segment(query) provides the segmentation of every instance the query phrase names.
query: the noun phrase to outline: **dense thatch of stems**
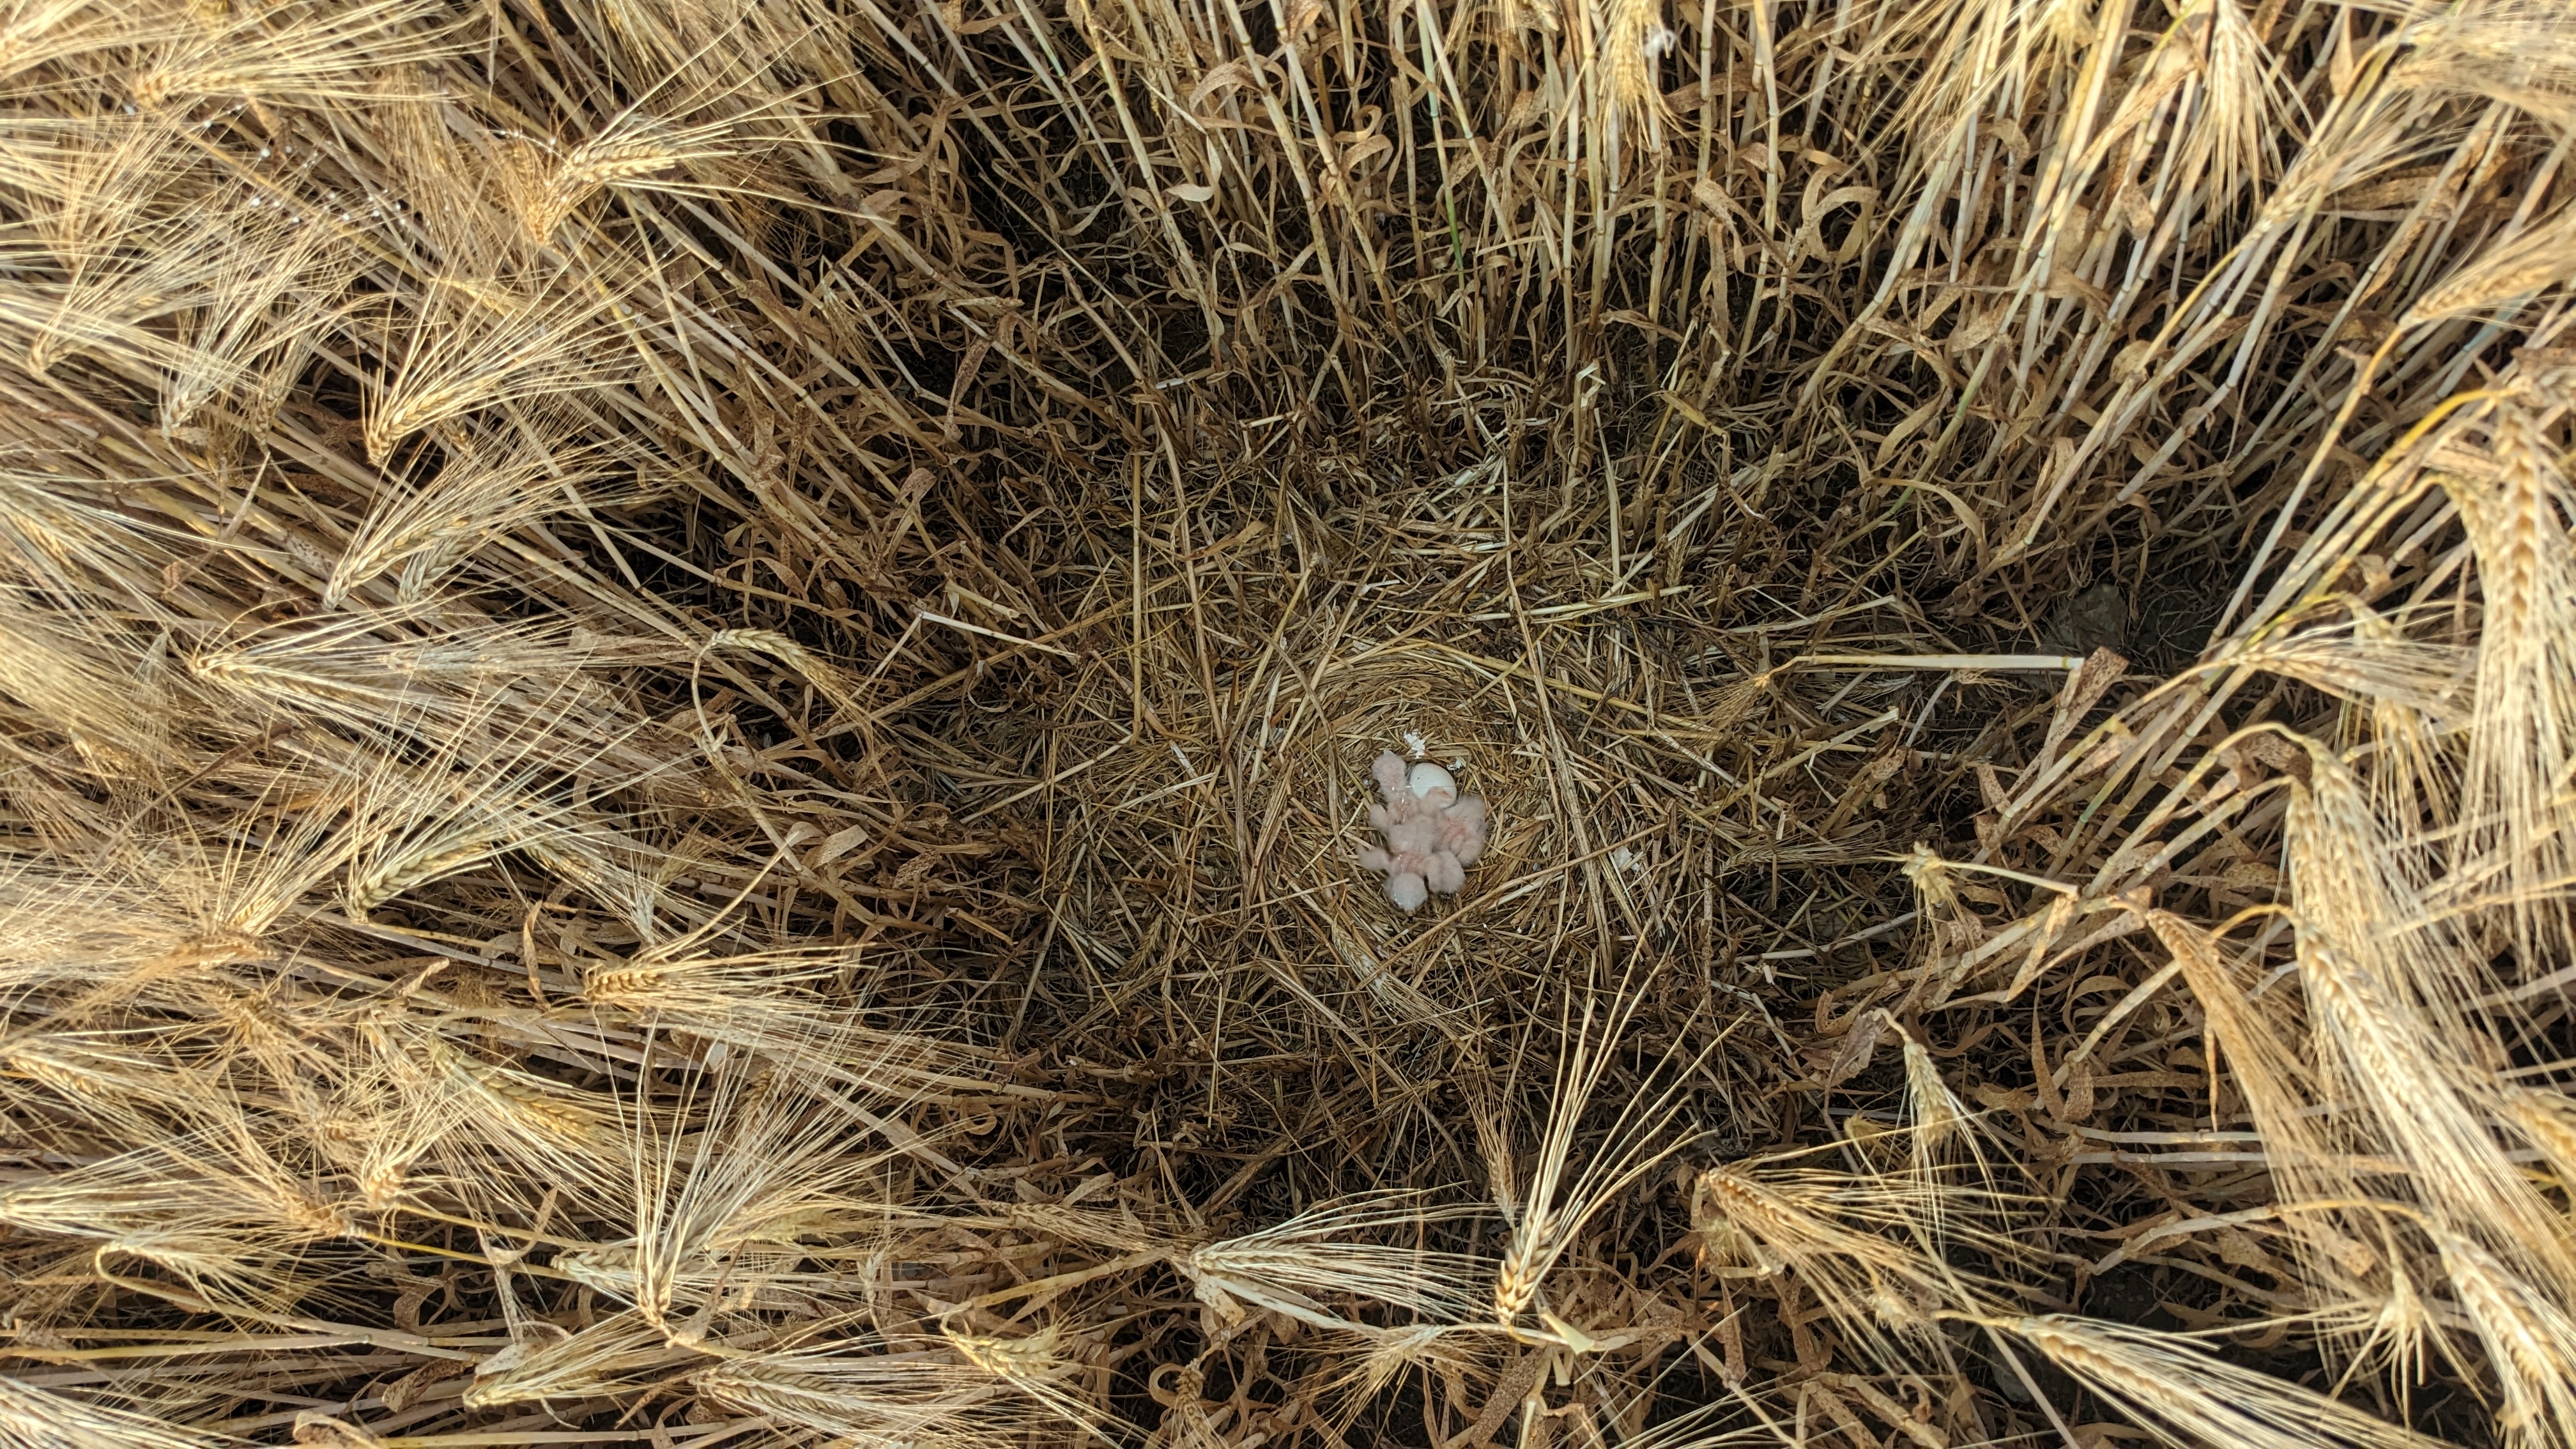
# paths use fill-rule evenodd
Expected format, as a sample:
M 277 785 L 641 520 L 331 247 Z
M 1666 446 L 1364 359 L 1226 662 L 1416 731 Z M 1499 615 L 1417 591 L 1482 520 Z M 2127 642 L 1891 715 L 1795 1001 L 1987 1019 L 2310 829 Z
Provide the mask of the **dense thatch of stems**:
M 2576 20 L 2557 0 L 1420 0 L 1049 0 L 0 0 L 0 1445 L 1557 1445 L 2115 1443 L 2576 1445 L 2576 553 L 2573 549 Z M 1367 869 L 1373 759 L 1437 759 L 1490 813 L 1463 888 L 1404 914 Z

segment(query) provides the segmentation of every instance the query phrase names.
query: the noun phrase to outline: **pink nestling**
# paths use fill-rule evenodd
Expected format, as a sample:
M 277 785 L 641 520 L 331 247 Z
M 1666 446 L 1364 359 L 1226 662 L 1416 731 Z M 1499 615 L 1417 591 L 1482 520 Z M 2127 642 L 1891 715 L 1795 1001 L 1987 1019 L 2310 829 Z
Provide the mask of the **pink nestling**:
M 1486 802 L 1479 796 L 1460 797 L 1450 772 L 1434 762 L 1417 762 L 1409 768 L 1393 751 L 1380 754 L 1372 769 L 1385 803 L 1370 807 L 1371 822 L 1384 838 L 1384 847 L 1367 847 L 1358 856 L 1360 866 L 1386 873 L 1389 899 L 1407 914 L 1421 906 L 1430 893 L 1454 894 L 1464 886 L 1464 870 L 1480 857 L 1485 844 Z

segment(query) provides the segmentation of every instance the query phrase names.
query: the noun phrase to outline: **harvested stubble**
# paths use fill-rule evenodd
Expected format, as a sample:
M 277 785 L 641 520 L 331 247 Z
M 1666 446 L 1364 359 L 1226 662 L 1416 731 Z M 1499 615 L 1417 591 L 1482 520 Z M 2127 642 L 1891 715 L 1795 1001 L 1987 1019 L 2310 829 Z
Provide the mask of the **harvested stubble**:
M 2115 1442 L 2575 1444 L 2575 566 L 2569 540 L 2576 24 L 2558 3 L 1426 1 L 1418 6 L 682 0 L 6 0 L 0 15 L 0 1347 L 0 1445 L 1353 1445 Z M 1371 759 L 1412 739 L 1493 803 L 1493 843 L 1460 892 L 1405 917 L 1364 870 Z

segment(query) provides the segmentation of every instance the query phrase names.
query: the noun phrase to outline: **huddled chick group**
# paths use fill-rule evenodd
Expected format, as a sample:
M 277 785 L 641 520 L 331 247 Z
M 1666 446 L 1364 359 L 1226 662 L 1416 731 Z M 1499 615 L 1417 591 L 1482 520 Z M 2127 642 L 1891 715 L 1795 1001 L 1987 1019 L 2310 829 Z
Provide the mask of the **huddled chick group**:
M 1385 846 L 1363 849 L 1358 864 L 1387 874 L 1387 892 L 1394 905 L 1408 913 L 1418 908 L 1431 892 L 1454 894 L 1464 885 L 1464 869 L 1480 857 L 1485 843 L 1486 803 L 1480 796 L 1459 797 L 1453 776 L 1440 765 L 1426 761 L 1414 763 L 1409 771 L 1401 757 L 1389 750 L 1378 757 L 1372 770 L 1386 803 L 1369 808 L 1371 821 L 1385 839 Z

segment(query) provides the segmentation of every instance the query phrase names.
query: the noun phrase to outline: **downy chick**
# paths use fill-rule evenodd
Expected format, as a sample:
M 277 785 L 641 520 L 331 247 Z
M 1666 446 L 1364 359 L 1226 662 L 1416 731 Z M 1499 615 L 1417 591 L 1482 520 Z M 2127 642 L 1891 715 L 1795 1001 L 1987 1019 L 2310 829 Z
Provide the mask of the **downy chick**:
M 1385 872 L 1389 898 L 1399 909 L 1411 913 L 1432 893 L 1453 894 L 1464 886 L 1464 869 L 1480 857 L 1485 844 L 1486 803 L 1480 796 L 1459 797 L 1453 776 L 1435 762 L 1418 762 L 1410 768 L 1391 750 L 1379 755 L 1372 769 L 1385 803 L 1370 808 L 1370 818 L 1386 844 L 1362 850 L 1357 862 L 1365 868 Z

